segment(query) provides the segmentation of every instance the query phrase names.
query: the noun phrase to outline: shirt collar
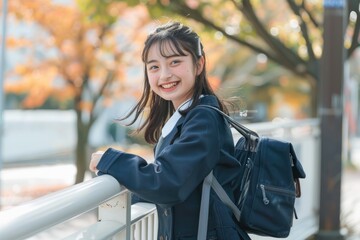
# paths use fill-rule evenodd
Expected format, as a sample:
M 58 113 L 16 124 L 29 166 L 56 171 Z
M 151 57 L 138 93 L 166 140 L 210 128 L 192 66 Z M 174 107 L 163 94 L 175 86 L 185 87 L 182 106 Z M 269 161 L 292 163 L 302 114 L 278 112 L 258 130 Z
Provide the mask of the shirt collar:
M 192 99 L 188 99 L 177 108 L 177 109 L 162 128 L 162 137 L 165 138 L 172 130 L 175 126 L 177 122 L 182 116 L 179 112 L 179 111 L 187 109 L 191 105 L 192 101 Z

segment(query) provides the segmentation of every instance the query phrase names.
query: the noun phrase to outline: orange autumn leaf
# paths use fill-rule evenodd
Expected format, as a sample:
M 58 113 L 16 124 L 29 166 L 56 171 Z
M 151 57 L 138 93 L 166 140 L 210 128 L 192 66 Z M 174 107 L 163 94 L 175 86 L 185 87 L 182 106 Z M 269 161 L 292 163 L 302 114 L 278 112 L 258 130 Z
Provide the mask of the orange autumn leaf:
M 72 99 L 75 94 L 74 89 L 71 87 L 67 86 L 63 88 L 53 88 L 51 92 L 52 97 L 53 96 L 60 101 L 64 101 Z
M 218 90 L 220 88 L 221 82 L 220 78 L 216 76 L 208 76 L 208 80 L 210 85 L 214 91 Z
M 22 104 L 24 108 L 32 108 L 40 106 L 44 104 L 50 93 L 50 91 L 42 89 L 42 88 L 37 87 L 30 90 L 30 91 L 24 100 Z
M 20 38 L 15 38 L 11 36 L 8 36 L 6 40 L 6 47 L 9 48 L 15 48 L 24 47 L 28 47 L 32 44 L 31 43 L 28 39 Z
M 85 112 L 92 112 L 93 106 L 94 105 L 90 102 L 86 101 L 81 101 L 83 102 L 80 102 L 78 106 L 79 108 L 80 109 Z
M 141 62 L 140 51 L 148 31 L 147 26 L 150 21 L 146 6 L 127 7 L 126 3 L 113 3 L 109 9 L 109 15 L 118 18 L 118 22 L 111 27 L 89 20 L 88 16 L 81 11 L 77 4 L 57 4 L 50 0 L 12 0 L 9 4 L 9 13 L 19 21 L 24 21 L 28 23 L 34 23 L 42 28 L 42 31 L 46 32 L 46 37 L 33 36 L 27 39 L 10 39 L 10 44 L 16 48 L 29 43 L 28 48 L 33 48 L 39 43 L 45 51 L 49 50 L 49 54 L 44 53 L 45 58 L 40 59 L 34 54 L 29 56 L 23 64 L 17 65 L 12 70 L 11 77 L 17 81 L 5 81 L 5 92 L 27 93 L 25 106 L 36 106 L 46 101 L 45 97 L 53 97 L 61 101 L 75 100 L 74 95 L 81 95 L 83 90 L 91 92 L 90 98 L 100 94 L 105 97 L 99 99 L 105 107 L 112 104 L 111 98 L 118 98 L 119 96 L 133 94 L 133 90 L 129 90 L 128 81 L 136 85 L 134 81 L 139 81 L 138 77 L 132 77 L 129 81 L 128 69 Z M 81 110 L 93 112 L 92 99 L 87 103 L 75 103 Z M 111 84 L 106 87 L 111 89 L 102 89 L 103 84 L 108 81 L 112 73 L 114 80 L 110 80 Z M 38 88 L 44 90 L 43 94 L 36 94 Z M 132 52 L 127 51 L 133 48 Z

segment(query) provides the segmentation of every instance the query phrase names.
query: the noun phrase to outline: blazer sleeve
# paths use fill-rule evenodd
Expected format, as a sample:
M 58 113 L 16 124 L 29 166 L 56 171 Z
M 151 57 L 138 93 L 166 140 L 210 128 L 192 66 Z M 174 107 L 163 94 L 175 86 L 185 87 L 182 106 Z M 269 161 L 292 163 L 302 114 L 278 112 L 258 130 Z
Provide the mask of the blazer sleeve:
M 115 150 L 111 148 L 106 151 L 98 165 L 99 175 L 104 174 L 109 174 L 116 178 L 121 184 L 144 199 L 151 202 L 159 204 L 176 204 L 185 200 L 203 180 L 207 174 L 211 171 L 219 161 L 220 150 L 221 142 L 224 141 L 220 129 L 219 124 L 225 124 L 224 120 L 220 116 L 217 112 L 206 109 L 197 109 L 195 108 L 186 115 L 182 127 L 180 136 L 176 139 L 172 145 L 165 146 L 153 163 L 147 163 L 144 159 L 139 156 Z

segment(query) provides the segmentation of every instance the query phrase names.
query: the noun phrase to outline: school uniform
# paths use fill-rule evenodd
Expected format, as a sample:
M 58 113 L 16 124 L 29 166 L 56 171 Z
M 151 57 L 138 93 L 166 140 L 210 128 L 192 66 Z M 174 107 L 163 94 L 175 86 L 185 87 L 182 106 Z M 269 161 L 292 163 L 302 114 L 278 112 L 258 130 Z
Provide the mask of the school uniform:
M 211 109 L 195 107 L 184 116 L 180 117 L 176 111 L 163 129 L 163 135 L 155 150 L 155 161 L 151 163 L 136 155 L 123 152 L 110 148 L 105 152 L 98 165 L 98 175 L 109 174 L 116 178 L 119 182 L 140 198 L 156 204 L 159 222 L 158 239 L 163 240 L 189 240 L 196 239 L 198 228 L 202 183 L 211 170 L 230 197 L 234 199 L 233 193 L 237 185 L 240 164 L 234 157 L 234 145 L 231 132 L 228 125 L 220 114 Z M 207 239 L 235 240 L 240 239 L 251 239 L 237 225 L 231 210 L 220 201 L 215 192 L 211 191 Z M 204 104 L 219 107 L 215 96 L 203 96 L 200 100 L 200 104 Z

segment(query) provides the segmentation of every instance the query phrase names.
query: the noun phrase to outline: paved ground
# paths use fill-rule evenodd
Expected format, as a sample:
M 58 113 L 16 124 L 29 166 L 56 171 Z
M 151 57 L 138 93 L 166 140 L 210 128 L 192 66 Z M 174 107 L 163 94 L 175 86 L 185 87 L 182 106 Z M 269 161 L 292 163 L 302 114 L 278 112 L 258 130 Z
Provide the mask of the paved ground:
M 32 167 L 16 168 L 4 169 L 1 174 L 2 183 L 1 184 L 1 198 L 2 209 L 9 208 L 48 193 L 52 191 L 56 191 L 65 187 L 72 185 L 75 173 L 75 167 L 69 163 L 65 165 L 59 165 Z M 353 144 L 352 158 L 358 167 L 358 170 L 352 169 L 348 169 L 344 170 L 342 182 L 342 222 L 351 240 L 360 240 L 360 190 L 359 186 L 360 180 L 360 138 Z M 76 231 L 96 222 L 96 212 L 92 211 L 79 218 L 73 219 L 60 225 L 54 227 L 29 239 L 36 240 L 61 239 Z

